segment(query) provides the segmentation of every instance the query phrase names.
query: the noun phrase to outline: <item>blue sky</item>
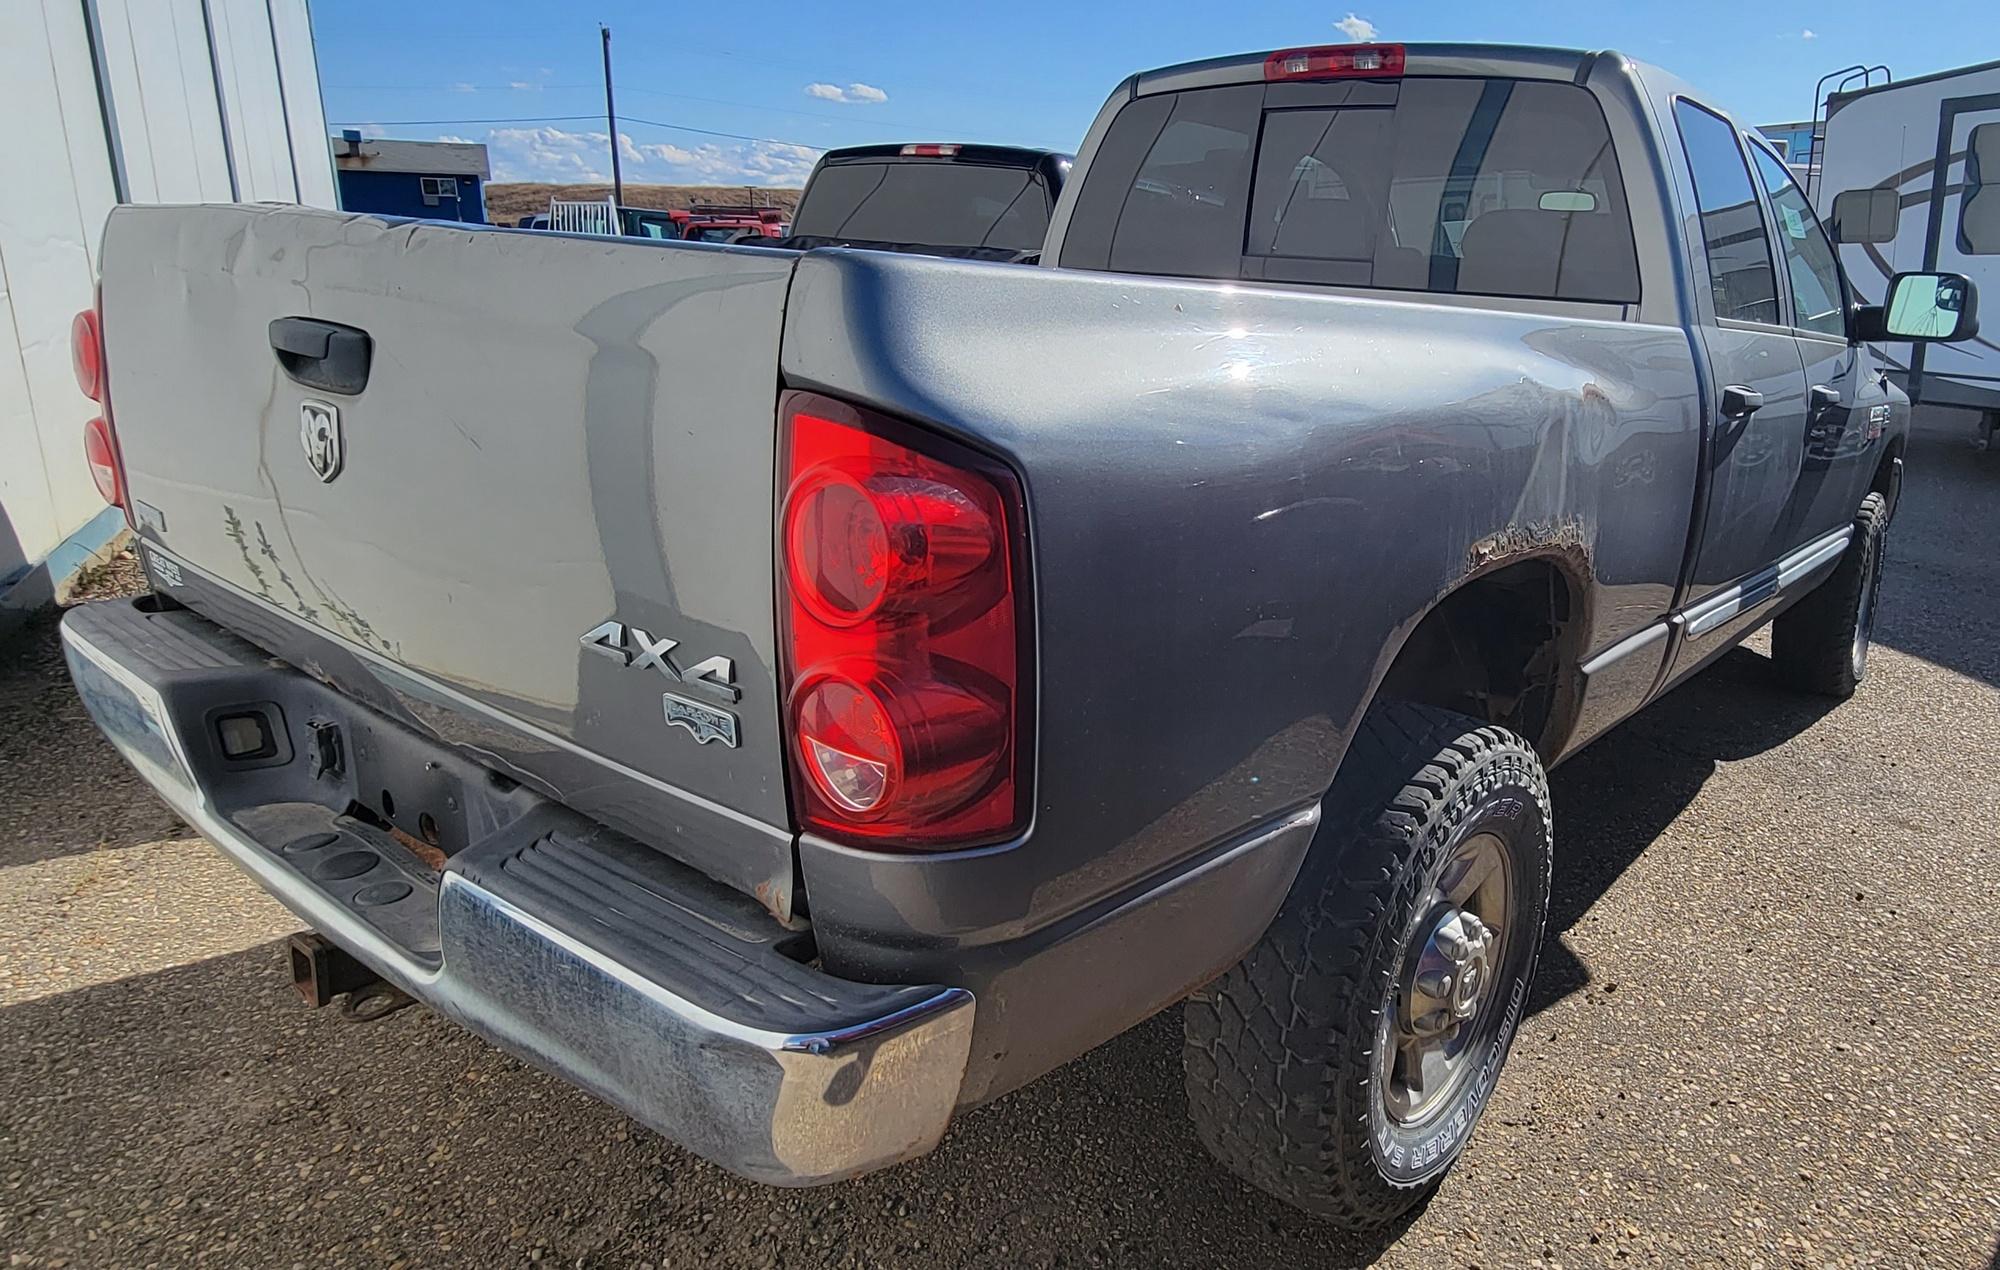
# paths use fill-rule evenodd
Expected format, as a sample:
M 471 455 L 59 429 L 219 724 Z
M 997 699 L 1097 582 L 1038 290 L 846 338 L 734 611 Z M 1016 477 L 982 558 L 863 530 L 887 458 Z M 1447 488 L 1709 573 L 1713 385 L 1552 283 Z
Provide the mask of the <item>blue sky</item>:
M 497 180 L 597 181 L 609 178 L 597 22 L 612 25 L 626 180 L 798 185 L 820 148 L 877 141 L 952 140 L 1011 142 L 1073 149 L 1110 88 L 1130 71 L 1231 52 L 1344 41 L 1344 29 L 1387 41 L 1460 40 L 1613 48 L 1671 68 L 1744 118 L 1764 123 L 1808 116 L 1816 79 L 1851 63 L 1887 63 L 1900 78 L 2000 56 L 2000 1 L 1966 0 L 1870 4 L 1537 0 L 1487 6 L 1461 1 L 1317 5 L 1284 0 L 1253 7 L 1222 3 L 1054 3 L 1025 0 L 991 8 L 943 2 L 815 5 L 715 3 L 573 4 L 552 0 L 316 0 L 312 9 L 327 115 L 334 126 L 361 126 L 372 135 L 486 142 Z

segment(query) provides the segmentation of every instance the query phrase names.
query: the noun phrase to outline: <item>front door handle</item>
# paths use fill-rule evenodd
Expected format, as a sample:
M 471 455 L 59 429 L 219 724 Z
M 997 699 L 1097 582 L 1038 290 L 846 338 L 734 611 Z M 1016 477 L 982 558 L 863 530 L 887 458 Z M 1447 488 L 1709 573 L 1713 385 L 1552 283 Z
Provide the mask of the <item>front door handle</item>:
M 291 378 L 302 385 L 337 394 L 351 395 L 360 393 L 367 384 L 372 358 L 372 338 L 362 329 L 306 317 L 286 317 L 273 320 L 268 327 L 269 342 L 280 365 Z
M 1815 413 L 1837 407 L 1841 401 L 1841 394 L 1837 389 L 1827 385 L 1814 385 L 1809 389 L 1808 398 L 1809 409 Z
M 1723 388 L 1721 395 L 1721 413 L 1726 419 L 1745 419 L 1763 407 L 1764 401 L 1763 393 L 1742 385 L 1731 385 Z

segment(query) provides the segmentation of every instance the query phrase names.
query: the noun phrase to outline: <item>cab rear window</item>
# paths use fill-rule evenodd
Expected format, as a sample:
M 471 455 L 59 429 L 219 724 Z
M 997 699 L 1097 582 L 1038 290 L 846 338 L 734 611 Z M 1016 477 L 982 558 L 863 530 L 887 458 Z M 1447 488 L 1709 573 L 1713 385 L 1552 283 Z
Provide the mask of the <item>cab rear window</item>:
M 1085 181 L 1060 260 L 1065 266 L 1188 277 L 1233 278 L 1412 291 L 1629 303 L 1639 298 L 1638 267 L 1622 178 L 1602 111 L 1589 91 L 1570 83 L 1494 78 L 1413 78 L 1401 80 L 1241 85 L 1143 97 L 1119 112 Z
M 873 163 L 852 161 L 826 164 L 811 179 L 792 225 L 794 235 L 960 248 L 990 247 L 1018 251 L 1039 251 L 1046 233 L 1050 200 L 1047 185 L 1030 169 L 961 162 L 885 160 Z

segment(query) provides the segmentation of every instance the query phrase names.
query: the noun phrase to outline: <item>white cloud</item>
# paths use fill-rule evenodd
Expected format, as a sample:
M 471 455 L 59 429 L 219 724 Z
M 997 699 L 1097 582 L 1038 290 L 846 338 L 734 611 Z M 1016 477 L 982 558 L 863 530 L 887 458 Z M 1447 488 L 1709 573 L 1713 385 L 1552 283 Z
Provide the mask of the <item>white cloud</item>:
M 641 145 L 646 161 L 644 179 L 666 183 L 696 183 L 801 186 L 821 153 L 809 147 L 775 142 L 758 141 L 735 144 L 708 143 L 688 148 L 670 143 Z
M 451 85 L 451 90 L 456 93 L 467 94 L 475 93 L 477 90 L 474 84 L 464 82 L 458 82 Z
M 527 81 L 510 81 L 507 85 L 509 89 L 517 91 L 540 91 L 542 86 L 538 83 Z
M 1358 43 L 1375 41 L 1378 33 L 1377 27 L 1370 21 L 1357 15 L 1350 11 L 1345 18 L 1333 24 L 1349 41 Z
M 1809 28 L 1802 30 L 1800 38 L 1804 40 L 1813 40 L 1818 38 L 1815 32 Z
M 601 183 L 608 180 L 608 133 L 570 132 L 552 127 L 492 129 L 488 134 L 489 157 L 495 181 L 523 181 L 564 183 Z
M 804 90 L 807 95 L 818 99 L 838 102 L 875 104 L 888 101 L 888 95 L 882 89 L 864 83 L 854 82 L 843 87 L 832 83 L 815 82 L 807 85 Z
M 443 134 L 434 139 L 440 143 L 461 144 L 479 144 L 471 139 L 453 134 Z
M 710 143 L 689 147 L 666 143 L 636 143 L 628 133 L 619 134 L 619 149 L 624 178 L 635 182 L 673 184 L 737 184 L 796 186 L 802 184 L 820 152 L 808 147 L 774 142 Z M 609 133 L 602 131 L 572 132 L 552 127 L 492 129 L 486 138 L 495 181 L 602 184 L 609 181 Z

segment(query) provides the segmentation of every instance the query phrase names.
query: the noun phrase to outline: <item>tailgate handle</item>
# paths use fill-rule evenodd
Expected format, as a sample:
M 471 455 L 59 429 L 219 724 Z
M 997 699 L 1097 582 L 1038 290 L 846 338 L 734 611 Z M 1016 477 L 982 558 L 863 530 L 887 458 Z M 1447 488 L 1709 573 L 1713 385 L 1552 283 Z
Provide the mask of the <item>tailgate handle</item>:
M 360 393 L 367 384 L 372 357 L 372 337 L 359 328 L 303 317 L 283 317 L 269 323 L 269 341 L 280 365 L 292 379 L 303 385 L 338 394 L 351 395 Z

